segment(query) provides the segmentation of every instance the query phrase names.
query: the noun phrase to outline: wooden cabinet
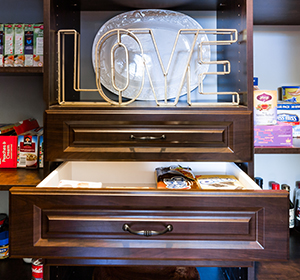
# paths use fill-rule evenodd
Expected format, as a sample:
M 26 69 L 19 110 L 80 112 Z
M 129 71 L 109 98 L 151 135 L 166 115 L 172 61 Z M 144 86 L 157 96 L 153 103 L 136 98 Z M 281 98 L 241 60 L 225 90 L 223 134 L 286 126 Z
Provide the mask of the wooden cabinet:
M 45 84 L 45 96 L 48 106 L 45 119 L 45 154 L 46 162 L 82 159 L 105 160 L 115 159 L 148 160 L 182 160 L 248 162 L 253 161 L 252 134 L 252 74 L 253 70 L 252 55 L 252 1 L 232 1 L 220 4 L 215 1 L 192 1 L 185 5 L 178 7 L 172 7 L 172 1 L 165 1 L 167 7 L 183 11 L 195 10 L 200 12 L 215 11 L 215 24 L 218 29 L 237 29 L 238 37 L 237 42 L 230 47 L 218 44 L 216 51 L 218 60 L 230 59 L 231 71 L 230 75 L 217 75 L 217 92 L 237 92 L 240 97 L 239 105 L 217 105 L 191 107 L 187 104 L 164 107 L 153 105 L 153 102 L 139 102 L 124 107 L 81 103 L 82 97 L 78 91 L 74 90 L 73 59 L 73 41 L 66 39 L 67 52 L 64 57 L 65 72 L 57 74 L 57 52 L 63 52 L 57 45 L 57 34 L 58 30 L 75 29 L 84 39 L 84 34 L 89 31 L 82 27 L 83 13 L 87 18 L 89 13 L 104 11 L 128 11 L 131 7 L 121 6 L 111 1 L 95 3 L 90 1 L 80 1 L 75 4 L 71 1 L 62 1 L 48 0 L 44 2 L 45 34 L 45 67 L 48 71 L 44 74 Z M 63 89 L 65 92 L 64 98 L 72 103 L 67 106 L 58 104 L 61 98 L 59 94 Z M 231 95 L 219 95 L 214 103 L 218 103 L 230 100 Z M 85 79 L 83 70 L 80 79 Z M 149 9 L 153 6 L 150 0 Z M 92 44 L 83 40 L 85 44 Z
M 191 166 L 195 173 L 204 172 L 214 172 L 236 176 L 248 190 L 222 191 L 211 191 L 197 190 L 193 191 L 159 190 L 154 188 L 156 183 L 153 174 L 153 168 L 166 162 L 107 162 L 69 161 L 61 165 L 41 182 L 36 188 L 14 188 L 10 189 L 11 213 L 11 254 L 16 257 L 28 256 L 63 259 L 81 258 L 83 262 L 93 259 L 104 265 L 109 258 L 111 264 L 134 264 L 160 265 L 175 264 L 203 265 L 202 261 L 221 265 L 221 261 L 241 261 L 250 263 L 259 260 L 285 260 L 288 252 L 288 207 L 287 193 L 283 191 L 263 191 L 242 171 L 234 163 L 210 162 L 179 162 L 183 166 Z M 102 181 L 102 189 L 91 189 L 57 188 L 56 185 L 61 179 L 83 181 Z
M 48 259 L 48 265 L 66 264 L 77 265 L 146 265 L 253 266 L 253 261 L 269 259 L 286 259 L 288 251 L 288 202 L 286 193 L 262 191 L 248 192 L 197 192 L 131 191 L 125 190 L 111 191 L 71 190 L 47 188 L 11 188 L 10 201 L 11 257 L 38 256 Z M 51 163 L 76 160 L 85 161 L 165 161 L 165 163 L 181 161 L 196 161 L 247 162 L 251 164 L 253 160 L 252 102 L 253 50 L 253 0 L 229 1 L 193 1 L 178 7 L 172 7 L 172 1 L 164 1 L 170 9 L 182 11 L 215 11 L 216 28 L 237 28 L 238 40 L 233 46 L 217 46 L 216 51 L 218 60 L 231 59 L 231 75 L 218 75 L 216 82 L 218 92 L 239 92 L 241 102 L 236 106 L 214 106 L 192 107 L 184 105 L 163 108 L 144 103 L 124 107 L 77 104 L 66 106 L 59 104 L 58 61 L 57 34 L 59 30 L 74 29 L 83 34 L 82 13 L 132 10 L 111 1 L 72 1 L 44 0 L 44 18 L 45 30 L 43 79 L 44 83 L 44 99 L 46 106 L 44 123 L 45 129 L 45 174 L 49 173 Z M 70 101 L 80 102 L 80 95 L 73 87 L 73 44 L 67 40 L 65 84 L 66 96 Z M 136 231 L 145 230 L 163 231 L 171 222 L 174 230 L 163 235 L 152 237 L 140 237 L 121 230 L 126 222 Z M 220 95 L 215 103 L 228 101 L 228 96 Z M 142 220 L 140 225 L 131 224 L 136 220 Z M 254 1 L 256 10 L 261 1 Z M 261 20 L 261 15 L 254 19 Z M 112 170 L 112 177 L 117 176 Z

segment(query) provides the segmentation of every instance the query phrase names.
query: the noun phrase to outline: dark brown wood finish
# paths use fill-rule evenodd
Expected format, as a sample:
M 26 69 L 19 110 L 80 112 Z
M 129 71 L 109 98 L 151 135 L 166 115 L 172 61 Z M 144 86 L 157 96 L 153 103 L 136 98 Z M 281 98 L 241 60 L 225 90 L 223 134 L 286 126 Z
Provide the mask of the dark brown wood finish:
M 283 260 L 287 257 L 288 250 L 288 223 L 286 207 L 288 203 L 287 193 L 283 191 L 274 192 L 270 191 L 211 192 L 141 191 L 127 191 L 121 190 L 111 191 L 51 189 L 47 188 L 11 188 L 10 193 L 10 214 L 10 240 L 11 244 L 10 251 L 12 256 L 19 257 L 29 256 L 51 258 L 87 258 L 129 260 L 160 261 L 206 261 L 210 260 L 219 261 L 232 261 Z M 170 223 L 174 230 L 163 235 L 149 237 L 130 234 L 122 229 L 124 222 L 135 230 L 150 230 L 161 231 Z
M 37 185 L 43 178 L 43 170 L 41 169 L 37 170 L 19 169 L 14 169 L 8 168 L 10 169 L 1 169 L 0 176 L 0 191 L 3 190 L 10 190 L 8 189 L 14 186 L 29 186 L 33 187 Z
M 174 160 L 180 160 L 193 161 L 197 160 L 220 161 L 252 161 L 251 144 L 251 112 L 244 111 L 243 113 L 218 111 L 212 112 L 206 111 L 177 109 L 173 110 L 123 110 L 119 108 L 108 110 L 48 110 L 46 116 L 46 125 L 45 136 L 48 140 L 46 161 L 65 160 L 161 160 L 169 161 Z

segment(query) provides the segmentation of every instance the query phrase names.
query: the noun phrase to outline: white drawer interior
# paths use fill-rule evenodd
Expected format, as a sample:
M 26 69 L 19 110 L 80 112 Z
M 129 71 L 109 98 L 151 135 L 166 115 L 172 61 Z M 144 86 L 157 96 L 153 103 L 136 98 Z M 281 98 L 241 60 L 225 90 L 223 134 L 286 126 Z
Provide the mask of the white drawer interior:
M 62 164 L 45 178 L 37 187 L 57 187 L 61 179 L 62 180 L 70 180 L 96 182 L 101 182 L 103 186 L 127 187 L 138 186 L 155 186 L 155 168 L 164 166 L 165 167 L 173 165 L 189 166 L 193 171 L 195 175 L 233 175 L 246 187 L 250 189 L 260 189 L 258 185 L 244 172 L 239 167 L 233 163 L 225 162 L 123 162 L 111 162 L 69 161 Z

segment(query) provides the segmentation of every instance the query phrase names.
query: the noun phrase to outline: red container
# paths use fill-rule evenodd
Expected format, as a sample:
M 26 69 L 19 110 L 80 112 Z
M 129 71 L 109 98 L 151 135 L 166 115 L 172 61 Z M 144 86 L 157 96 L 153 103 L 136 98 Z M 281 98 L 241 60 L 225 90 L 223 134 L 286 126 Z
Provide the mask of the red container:
M 43 264 L 41 259 L 37 259 L 32 262 L 32 280 L 43 280 Z

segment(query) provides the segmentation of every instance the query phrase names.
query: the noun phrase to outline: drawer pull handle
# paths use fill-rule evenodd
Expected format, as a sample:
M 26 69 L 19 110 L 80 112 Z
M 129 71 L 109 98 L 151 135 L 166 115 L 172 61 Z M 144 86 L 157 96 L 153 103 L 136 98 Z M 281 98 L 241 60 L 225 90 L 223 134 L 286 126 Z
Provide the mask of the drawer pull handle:
M 136 235 L 149 236 L 160 235 L 164 234 L 173 230 L 173 226 L 169 224 L 170 225 L 167 225 L 165 229 L 161 231 L 143 230 L 138 231 L 132 230 L 128 224 L 124 224 L 123 226 L 123 230 L 131 233 Z
M 157 136 L 159 137 L 149 136 L 145 136 L 139 137 L 132 135 L 131 134 L 130 139 L 135 140 L 157 140 L 166 139 L 166 136 L 165 135 Z

